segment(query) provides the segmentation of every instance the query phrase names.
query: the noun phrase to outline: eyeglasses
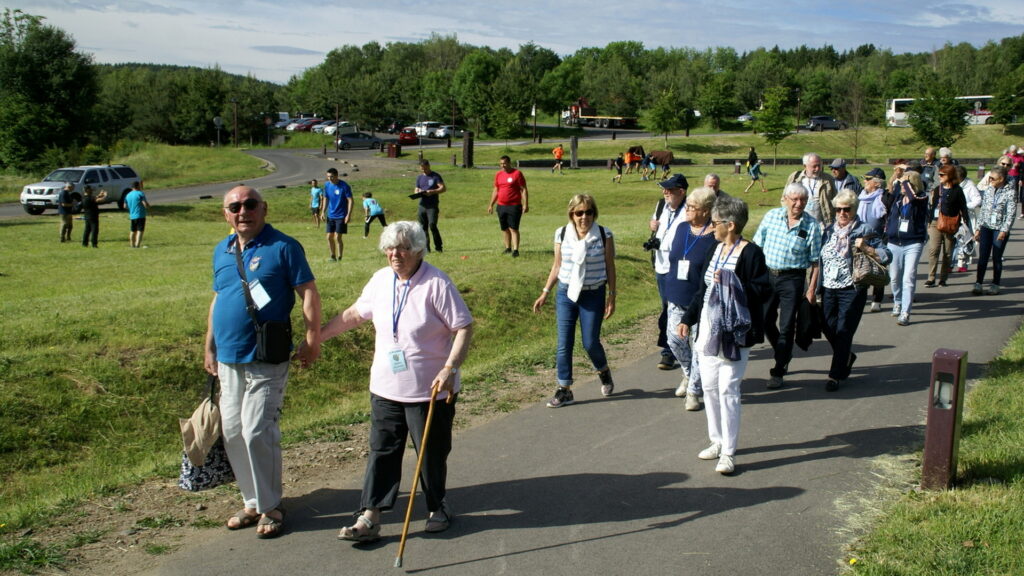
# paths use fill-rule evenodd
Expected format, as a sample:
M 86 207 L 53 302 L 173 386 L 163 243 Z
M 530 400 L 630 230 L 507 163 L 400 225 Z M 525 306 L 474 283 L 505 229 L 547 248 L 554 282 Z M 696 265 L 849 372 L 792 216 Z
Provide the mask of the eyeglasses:
M 721 224 L 725 224 L 729 223 L 729 221 L 721 220 L 711 220 L 711 222 L 712 226 L 716 227 L 720 225 Z
M 261 202 L 254 198 L 250 198 L 242 202 L 233 202 L 228 204 L 225 209 L 234 214 L 239 213 L 243 207 L 249 211 L 255 210 L 259 206 Z
M 701 208 L 695 205 L 690 204 L 686 204 L 684 209 L 691 210 L 700 210 Z
M 847 206 L 835 206 L 835 210 L 838 212 L 849 212 L 851 211 L 851 207 Z
M 588 216 L 593 217 L 595 214 L 595 210 L 591 209 L 585 210 L 577 210 L 572 213 L 575 217 L 579 217 Z

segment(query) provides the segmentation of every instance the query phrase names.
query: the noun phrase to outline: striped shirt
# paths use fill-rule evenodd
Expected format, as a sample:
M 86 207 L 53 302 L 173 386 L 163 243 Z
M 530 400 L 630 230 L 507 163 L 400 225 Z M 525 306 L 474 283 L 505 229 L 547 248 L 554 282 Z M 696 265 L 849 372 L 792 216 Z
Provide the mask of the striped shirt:
M 605 237 L 605 242 L 599 240 L 588 243 L 585 264 L 586 268 L 583 284 L 589 286 L 607 281 L 607 272 L 605 258 L 605 245 L 608 239 L 613 237 L 612 233 L 608 228 L 600 227 L 596 224 L 593 224 L 595 235 L 603 230 Z M 560 283 L 569 284 L 572 274 L 573 267 L 572 256 L 572 244 L 563 240 L 563 229 L 565 234 L 576 234 L 575 229 L 563 227 L 555 230 L 554 243 L 561 252 L 561 266 L 559 270 L 558 279 Z
M 805 212 L 795 226 L 789 227 L 786 208 L 781 207 L 770 210 L 764 217 L 751 241 L 763 249 L 768 268 L 775 270 L 806 269 L 818 262 L 821 250 L 822 234 L 818 221 Z

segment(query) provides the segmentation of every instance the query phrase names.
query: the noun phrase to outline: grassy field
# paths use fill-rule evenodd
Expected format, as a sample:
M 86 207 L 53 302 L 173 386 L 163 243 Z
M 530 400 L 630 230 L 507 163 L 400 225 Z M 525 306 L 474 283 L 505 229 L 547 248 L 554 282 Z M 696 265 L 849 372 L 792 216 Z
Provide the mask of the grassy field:
M 45 521 L 52 510 L 146 477 L 175 475 L 180 452 L 177 418 L 190 414 L 200 395 L 202 342 L 210 296 L 210 251 L 228 231 L 216 201 L 154 207 L 142 250 L 128 249 L 126 214 L 103 212 L 99 250 L 55 242 L 57 221 L 51 216 L 0 222 L 5 257 L 0 262 L 0 382 L 0 559 L 14 535 Z M 553 366 L 554 311 L 535 316 L 529 311 L 551 264 L 552 232 L 563 223 L 567 198 L 580 191 L 596 195 L 601 211 L 600 223 L 614 231 L 618 250 L 619 293 L 617 314 L 606 325 L 605 336 L 614 340 L 657 311 L 656 289 L 646 254 L 640 248 L 659 188 L 632 175 L 616 186 L 606 170 L 567 171 L 563 177 L 542 169 L 526 171 L 532 204 L 523 224 L 522 257 L 516 260 L 501 256 L 501 237 L 493 216 L 485 215 L 494 171 L 450 169 L 450 149 L 426 151 L 451 190 L 442 197 L 442 227 L 447 251 L 428 257 L 455 280 L 477 319 L 474 345 L 465 367 L 465 390 L 460 409 L 480 413 L 512 410 L 516 405 L 499 393 L 514 376 Z M 1003 544 L 1022 541 L 1019 527 L 1001 525 L 1021 516 L 1020 400 L 1022 343 L 1019 338 L 995 366 L 992 379 L 971 394 L 959 461 L 965 488 L 947 493 L 905 496 L 882 520 L 880 529 L 851 552 L 854 570 L 869 574 L 977 574 L 1021 572 L 1020 555 Z M 366 383 L 373 335 L 364 328 L 331 341 L 314 369 L 293 373 L 283 423 L 287 442 L 344 437 L 347 425 L 367 418 Z M 344 263 L 330 263 L 322 231 L 308 223 L 305 188 L 266 191 L 272 223 L 304 244 L 323 296 L 325 316 L 349 306 L 383 258 L 357 228 L 347 236 Z M 770 153 L 754 135 L 734 135 L 671 139 L 669 148 L 704 165 L 682 169 L 695 187 L 714 157 L 745 157 L 748 145 L 755 145 L 770 167 Z M 402 178 L 358 181 L 355 194 L 370 190 L 386 210 L 389 221 L 415 218 L 416 203 L 406 198 L 413 185 L 412 175 Z M 791 136 L 780 148 L 778 156 L 794 158 L 811 149 L 827 157 L 852 157 L 848 132 Z M 868 142 L 857 155 L 879 163 L 896 156 L 919 157 L 921 145 L 908 141 L 909 131 L 863 131 Z M 1011 142 L 996 126 L 972 129 L 954 150 L 960 157 L 993 157 Z M 475 163 L 492 167 L 504 152 L 516 159 L 550 158 L 551 143 L 515 147 L 479 146 Z M 767 209 L 776 206 L 783 179 L 793 167 L 768 168 L 769 193 L 744 196 L 753 208 L 749 234 Z M 608 159 L 634 142 L 658 150 L 662 139 L 581 142 L 582 157 Z M 145 169 L 169 182 L 189 165 L 164 166 L 169 149 L 146 156 L 142 147 L 132 164 L 153 162 Z M 716 168 L 728 193 L 739 193 L 749 180 Z M 918 541 L 930 554 L 941 541 L 943 557 L 912 552 L 906 541 Z M 202 148 L 191 162 L 201 163 L 209 151 Z

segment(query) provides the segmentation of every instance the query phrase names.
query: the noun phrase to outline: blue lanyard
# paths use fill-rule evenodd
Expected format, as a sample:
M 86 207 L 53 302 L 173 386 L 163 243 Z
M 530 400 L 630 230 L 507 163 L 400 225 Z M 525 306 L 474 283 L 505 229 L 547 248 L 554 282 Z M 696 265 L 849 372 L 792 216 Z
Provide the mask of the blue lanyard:
M 684 242 L 684 249 L 683 258 L 686 259 L 689 251 L 694 247 L 706 230 L 709 223 L 706 223 L 698 235 L 695 235 L 692 244 L 690 241 L 692 227 L 687 227 L 687 234 L 686 239 Z
M 736 247 L 737 247 L 742 239 L 740 237 L 732 247 L 728 253 L 725 258 L 725 264 L 727 265 L 728 261 Z M 721 256 L 722 251 L 720 250 L 714 266 L 714 272 L 717 272 L 719 269 L 722 261 Z
M 393 310 L 392 314 L 393 334 L 393 340 L 397 343 L 398 339 L 397 332 L 399 319 L 406 304 L 410 288 L 410 281 L 405 281 L 403 285 L 404 289 L 401 297 L 399 300 L 397 287 L 398 277 L 395 273 L 393 283 Z

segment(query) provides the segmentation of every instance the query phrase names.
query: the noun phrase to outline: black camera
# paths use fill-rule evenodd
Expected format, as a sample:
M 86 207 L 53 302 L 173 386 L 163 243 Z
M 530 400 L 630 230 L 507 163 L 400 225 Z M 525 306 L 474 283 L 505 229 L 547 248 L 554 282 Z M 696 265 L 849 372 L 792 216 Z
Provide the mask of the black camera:
M 661 245 L 661 240 L 656 237 L 652 237 L 643 243 L 642 247 L 646 251 L 658 250 Z

